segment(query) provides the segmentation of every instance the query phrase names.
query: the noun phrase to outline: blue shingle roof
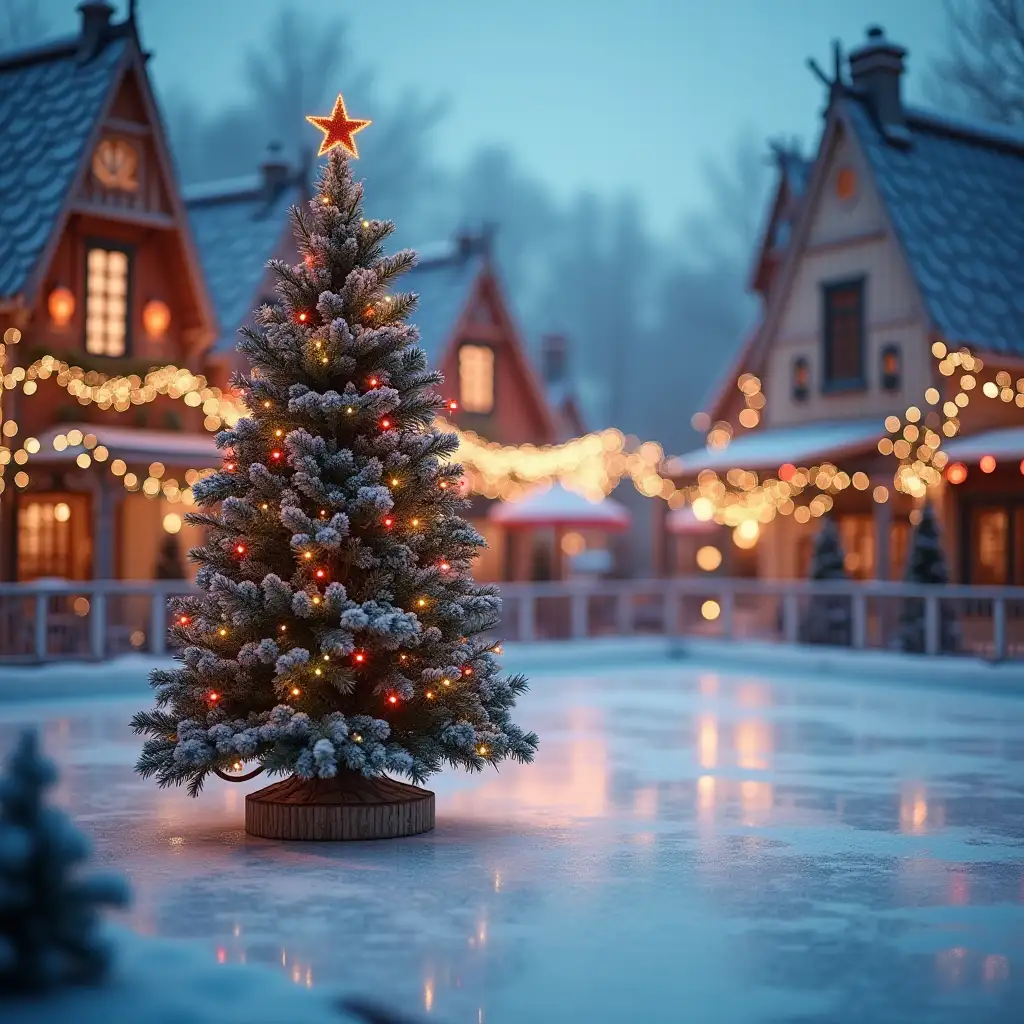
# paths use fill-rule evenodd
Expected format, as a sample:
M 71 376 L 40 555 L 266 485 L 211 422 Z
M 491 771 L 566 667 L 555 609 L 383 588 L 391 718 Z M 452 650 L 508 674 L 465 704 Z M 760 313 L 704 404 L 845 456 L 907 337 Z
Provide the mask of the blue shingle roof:
M 237 331 L 263 297 L 256 293 L 268 262 L 275 254 L 286 231 L 290 230 L 288 209 L 301 202 L 302 190 L 300 183 L 289 184 L 268 196 L 258 179 L 246 182 L 232 182 L 230 191 L 221 191 L 205 186 L 186 197 L 190 222 L 208 287 L 216 310 L 220 332 L 214 351 L 231 352 L 237 343 Z
M 469 299 L 474 285 L 485 265 L 486 257 L 480 251 L 455 249 L 445 257 L 424 259 L 398 282 L 399 289 L 419 294 L 418 305 L 409 320 L 419 328 L 421 343 L 431 364 L 436 366 L 443 357 L 445 348 L 452 335 L 458 320 Z
M 123 37 L 108 42 L 94 58 L 82 64 L 77 55 L 78 39 L 0 58 L 0 197 L 0 298 L 10 298 L 23 292 L 47 243 L 82 159 L 83 151 L 117 77 L 129 40 Z
M 966 343 L 1005 354 L 1024 355 L 1024 138 L 1002 129 L 959 124 L 919 111 L 907 111 L 908 146 L 887 142 L 863 101 L 851 97 L 844 106 L 874 173 L 875 180 L 935 328 L 952 344 Z

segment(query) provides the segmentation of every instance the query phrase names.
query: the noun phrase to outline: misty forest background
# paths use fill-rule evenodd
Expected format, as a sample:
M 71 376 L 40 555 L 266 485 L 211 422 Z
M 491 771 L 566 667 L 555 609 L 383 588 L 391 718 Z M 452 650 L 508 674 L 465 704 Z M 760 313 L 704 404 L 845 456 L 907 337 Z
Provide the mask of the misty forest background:
M 536 349 L 543 333 L 562 332 L 570 338 L 572 370 L 591 429 L 611 425 L 645 439 L 658 439 L 670 454 L 688 450 L 701 442 L 688 422 L 751 329 L 757 309 L 746 283 L 772 177 L 766 139 L 753 128 L 738 134 L 728 162 L 702 162 L 710 199 L 702 210 L 655 236 L 646 226 L 639 197 L 585 192 L 567 202 L 556 199 L 547 186 L 524 170 L 509 147 L 496 144 L 481 148 L 462 166 L 452 169 L 437 161 L 436 129 L 446 115 L 443 99 L 412 88 L 393 105 L 379 97 L 373 69 L 360 59 L 343 19 L 324 25 L 311 37 L 298 14 L 282 5 L 264 42 L 246 53 L 245 72 L 251 101 L 245 106 L 217 110 L 173 92 L 160 97 L 183 185 L 252 175 L 274 140 L 293 163 L 314 144 L 304 118 L 309 112 L 328 109 L 342 81 L 349 110 L 374 118 L 374 129 L 360 137 L 360 170 L 367 179 L 367 206 L 372 215 L 395 220 L 399 244 L 416 247 L 450 238 L 458 231 L 494 224 L 497 265 L 528 345 Z M 1002 122 L 1021 123 L 1024 115 L 1024 0 L 948 0 L 949 56 L 929 72 L 934 100 Z M 46 38 L 49 26 L 36 0 L 0 0 L 0 51 Z M 594 160 L 627 158 L 596 151 Z

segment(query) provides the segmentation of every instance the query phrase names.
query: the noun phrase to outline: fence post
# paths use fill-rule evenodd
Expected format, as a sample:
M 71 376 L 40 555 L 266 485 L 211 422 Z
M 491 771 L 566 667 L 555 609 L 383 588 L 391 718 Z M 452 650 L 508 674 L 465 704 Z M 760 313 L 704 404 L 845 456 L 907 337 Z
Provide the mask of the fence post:
M 617 631 L 619 635 L 632 635 L 633 629 L 633 622 L 632 593 L 628 587 L 623 586 L 618 591 L 616 597 L 616 613 Z
M 852 634 L 851 641 L 854 649 L 864 649 L 867 645 L 867 596 L 858 590 L 852 595 Z
M 588 636 L 588 597 L 586 593 L 574 591 L 571 595 L 571 635 L 573 639 L 582 639 Z
M 994 658 L 998 661 L 1004 660 L 1007 655 L 1006 616 L 1006 601 L 1002 598 L 995 598 L 993 604 L 993 626 Z
M 153 655 L 162 656 L 166 653 L 166 639 L 167 621 L 166 610 L 167 594 L 162 590 L 158 589 L 151 593 L 150 622 L 150 650 Z
M 36 659 L 41 662 L 46 660 L 48 649 L 47 627 L 49 596 L 46 591 L 36 592 L 34 614 L 34 651 Z
M 939 598 L 930 594 L 925 600 L 925 652 L 930 655 L 935 655 L 939 653 Z
M 524 588 L 518 596 L 518 606 L 517 610 L 518 620 L 517 626 L 518 640 L 522 642 L 531 642 L 534 638 L 534 597 L 531 591 Z
M 797 644 L 799 636 L 799 616 L 798 595 L 794 593 L 784 593 L 782 598 L 783 602 L 783 638 L 786 643 Z
M 107 612 L 106 594 L 101 592 L 93 592 L 90 607 L 90 619 L 89 623 L 90 635 L 90 653 L 92 658 L 96 660 L 102 660 L 106 653 L 106 626 Z
M 724 639 L 732 639 L 734 626 L 734 593 L 731 589 L 723 592 L 722 596 L 721 607 L 722 635 Z

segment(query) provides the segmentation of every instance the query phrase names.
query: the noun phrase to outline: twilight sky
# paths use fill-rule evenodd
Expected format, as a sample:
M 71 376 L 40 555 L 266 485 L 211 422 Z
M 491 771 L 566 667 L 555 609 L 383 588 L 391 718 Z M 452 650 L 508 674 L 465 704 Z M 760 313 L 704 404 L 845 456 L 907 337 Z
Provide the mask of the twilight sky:
M 650 221 L 668 227 L 702 203 L 704 187 L 699 168 L 706 159 L 728 160 L 739 135 L 816 137 L 823 91 L 804 65 L 811 54 L 828 68 L 831 40 L 838 36 L 848 49 L 862 41 L 867 24 L 878 23 L 910 50 L 908 94 L 912 101 L 922 101 L 922 70 L 943 47 L 945 27 L 940 0 L 386 0 L 289 0 L 290 5 L 307 14 L 311 33 L 339 12 L 350 22 L 352 43 L 377 71 L 378 86 L 388 98 L 412 86 L 448 99 L 448 113 L 437 136 L 447 161 L 459 161 L 483 143 L 503 143 L 514 149 L 522 163 L 561 197 L 587 188 L 602 192 L 635 191 Z M 244 103 L 243 53 L 263 40 L 280 0 L 138 0 L 144 43 L 155 52 L 152 68 L 159 89 L 181 88 L 215 106 Z M 54 29 L 74 29 L 73 3 L 50 0 Z M 375 111 L 352 108 L 351 115 L 373 117 Z

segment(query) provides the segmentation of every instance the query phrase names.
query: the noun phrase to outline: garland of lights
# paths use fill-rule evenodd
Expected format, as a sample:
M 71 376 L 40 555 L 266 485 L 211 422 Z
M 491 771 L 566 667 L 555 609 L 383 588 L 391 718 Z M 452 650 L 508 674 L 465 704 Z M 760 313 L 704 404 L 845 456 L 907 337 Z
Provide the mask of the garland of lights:
M 551 446 L 504 446 L 442 422 L 459 440 L 458 458 L 466 470 L 466 490 L 491 498 L 514 500 L 533 486 L 557 481 L 597 501 L 627 477 L 644 496 L 664 498 L 672 509 L 689 503 L 697 519 L 730 526 L 740 547 L 756 544 L 760 525 L 791 513 L 799 523 L 826 514 L 834 505 L 834 495 L 850 487 L 866 491 L 871 483 L 864 472 L 845 473 L 829 461 L 809 468 L 783 465 L 777 477 L 759 478 L 758 474 L 737 468 L 727 470 L 724 481 L 712 470 L 701 471 L 695 484 L 680 487 L 659 471 L 666 457 L 656 441 L 630 445 L 620 430 L 609 428 Z M 72 365 L 46 354 L 27 367 L 17 367 L 1 378 L 5 391 L 21 387 L 25 396 L 37 393 L 39 381 L 52 379 L 83 404 L 123 412 L 167 396 L 204 411 L 204 427 L 212 432 L 235 424 L 247 411 L 238 397 L 209 385 L 205 377 L 174 365 L 161 366 L 144 375 L 111 376 Z M 959 433 L 959 411 L 968 405 L 984 363 L 965 348 L 953 352 L 939 341 L 931 347 L 941 375 L 949 377 L 962 370 L 959 392 L 939 409 L 908 408 L 903 417 L 889 416 L 884 423 L 888 434 L 878 441 L 878 452 L 898 458 L 894 489 L 920 498 L 941 481 L 943 468 L 950 483 L 957 484 L 966 478 L 966 468 L 957 463 L 950 466 L 940 444 Z M 108 465 L 127 490 L 192 505 L 191 487 L 209 468 L 188 469 L 183 485 L 176 478 L 164 478 L 165 466 L 154 462 L 143 481 L 119 458 Z M 75 462 L 82 468 L 107 461 L 110 455 L 94 436 L 75 429 L 53 439 L 54 448 L 83 447 Z M 746 372 L 736 380 L 746 405 L 738 417 L 741 428 L 751 429 L 759 424 L 766 403 L 759 378 Z M 1024 408 L 1024 377 L 1013 388 L 1010 374 L 1002 371 L 980 387 L 982 395 Z M 23 466 L 42 448 L 38 439 L 28 437 L 18 451 L 0 447 L 0 493 L 7 463 Z M 721 420 L 710 428 L 705 441 L 709 448 L 725 448 L 734 436 L 731 424 Z M 17 436 L 18 424 L 9 419 L 1 425 L 4 439 Z M 891 497 L 887 486 L 875 486 L 872 498 L 882 504 Z M 926 405 L 937 408 L 941 395 L 932 386 L 924 395 Z M 10 327 L 3 336 L 6 345 L 20 342 L 20 330 Z M 806 504 L 797 504 L 794 499 L 810 487 L 819 492 Z M 29 473 L 21 468 L 13 480 L 20 489 L 28 486 Z M 7 346 L 0 344 L 0 367 Z

